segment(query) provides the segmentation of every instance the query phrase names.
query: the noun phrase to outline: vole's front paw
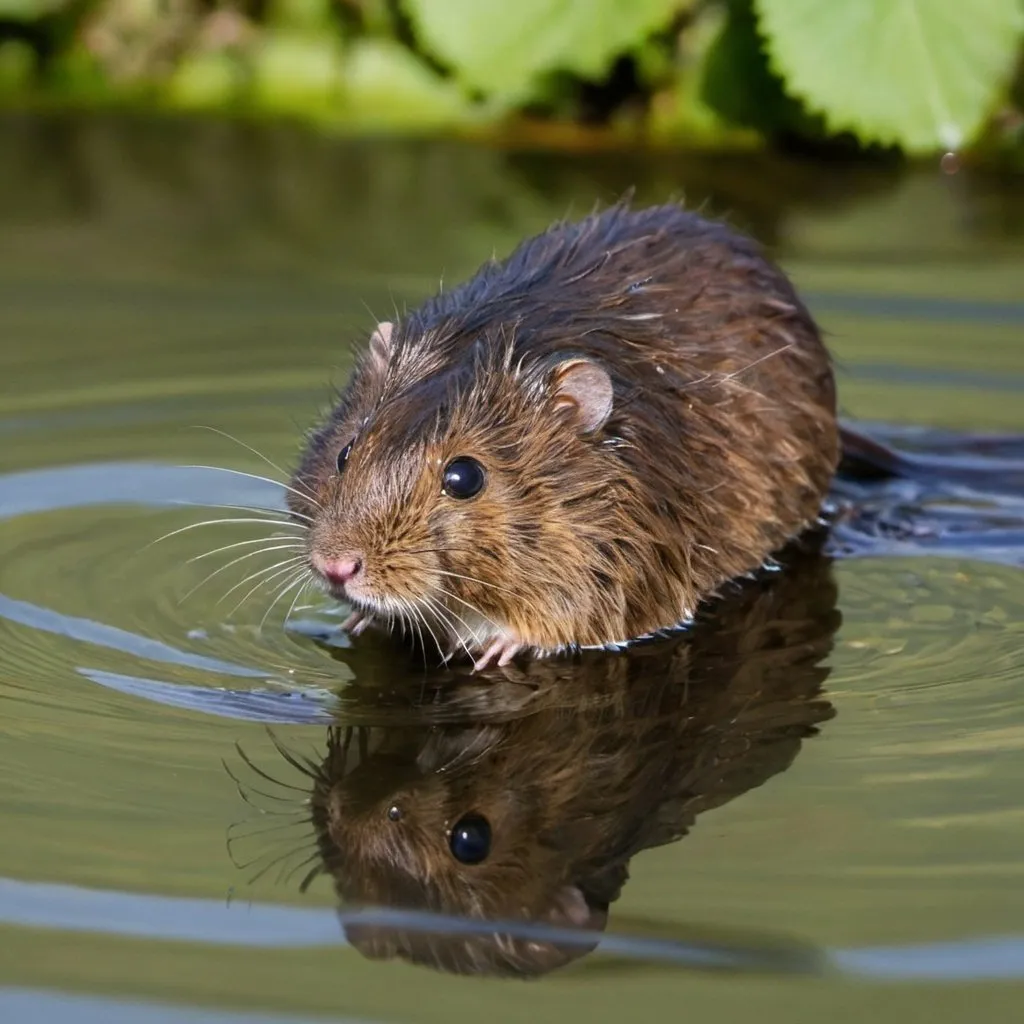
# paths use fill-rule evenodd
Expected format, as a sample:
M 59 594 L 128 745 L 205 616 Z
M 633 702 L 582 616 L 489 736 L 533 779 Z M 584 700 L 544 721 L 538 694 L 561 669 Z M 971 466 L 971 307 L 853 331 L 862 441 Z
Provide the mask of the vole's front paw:
M 371 614 L 358 610 L 356 610 L 342 622 L 341 628 L 347 633 L 352 636 L 358 636 L 373 622 L 373 618 Z
M 518 652 L 525 646 L 514 638 L 507 636 L 495 638 L 473 665 L 474 671 L 479 671 L 492 665 L 501 666 L 507 665 Z

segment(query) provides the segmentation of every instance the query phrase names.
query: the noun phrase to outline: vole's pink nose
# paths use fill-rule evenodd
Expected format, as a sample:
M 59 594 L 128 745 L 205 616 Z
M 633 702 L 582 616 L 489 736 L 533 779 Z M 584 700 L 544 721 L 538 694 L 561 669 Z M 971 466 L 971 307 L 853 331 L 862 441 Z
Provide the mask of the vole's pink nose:
M 355 577 L 361 570 L 363 566 L 363 560 L 360 554 L 350 552 L 339 558 L 331 559 L 314 552 L 311 557 L 313 568 L 330 583 L 337 586 L 344 585 Z

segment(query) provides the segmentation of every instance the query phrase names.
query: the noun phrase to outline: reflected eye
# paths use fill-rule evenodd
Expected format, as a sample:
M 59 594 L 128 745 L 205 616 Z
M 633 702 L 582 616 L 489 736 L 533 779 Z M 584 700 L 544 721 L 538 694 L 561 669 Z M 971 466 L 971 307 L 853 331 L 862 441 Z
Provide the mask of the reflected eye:
M 474 459 L 466 456 L 461 456 L 452 460 L 445 468 L 443 475 L 443 490 L 445 494 L 457 499 L 467 499 L 473 497 L 483 489 L 485 482 L 485 474 L 482 465 Z
M 491 829 L 487 820 L 478 814 L 468 814 L 459 820 L 452 830 L 449 839 L 449 846 L 453 855 L 460 863 L 472 865 L 482 862 L 489 855 L 491 843 Z
M 353 442 L 350 440 L 338 454 L 336 464 L 338 473 L 342 472 L 350 454 Z

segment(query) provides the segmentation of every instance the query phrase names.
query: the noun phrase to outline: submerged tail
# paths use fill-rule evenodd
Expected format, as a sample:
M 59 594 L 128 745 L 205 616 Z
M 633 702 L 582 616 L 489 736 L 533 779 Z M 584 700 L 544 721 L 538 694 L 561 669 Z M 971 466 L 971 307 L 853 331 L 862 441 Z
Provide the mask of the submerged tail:
M 837 473 L 839 481 L 867 484 L 898 480 L 906 480 L 966 487 L 990 494 L 1024 494 L 1024 435 L 977 435 L 935 430 L 901 430 L 897 428 L 872 428 L 870 433 L 845 425 L 840 425 L 841 457 Z

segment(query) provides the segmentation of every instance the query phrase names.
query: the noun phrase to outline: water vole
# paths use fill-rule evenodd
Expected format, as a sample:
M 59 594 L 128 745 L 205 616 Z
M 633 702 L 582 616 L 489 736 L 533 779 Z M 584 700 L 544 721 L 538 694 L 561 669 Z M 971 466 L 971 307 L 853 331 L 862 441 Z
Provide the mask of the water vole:
M 624 202 L 576 223 L 559 223 L 392 324 L 379 323 L 333 411 L 311 435 L 292 482 L 289 506 L 308 529 L 309 564 L 333 593 L 358 609 L 349 626 L 401 623 L 432 637 L 445 652 L 463 650 L 483 665 L 508 662 L 520 649 L 543 655 L 568 648 L 615 644 L 682 623 L 724 582 L 759 568 L 770 554 L 815 521 L 840 454 L 831 364 L 813 320 L 786 277 L 748 237 L 673 204 L 634 211 Z

